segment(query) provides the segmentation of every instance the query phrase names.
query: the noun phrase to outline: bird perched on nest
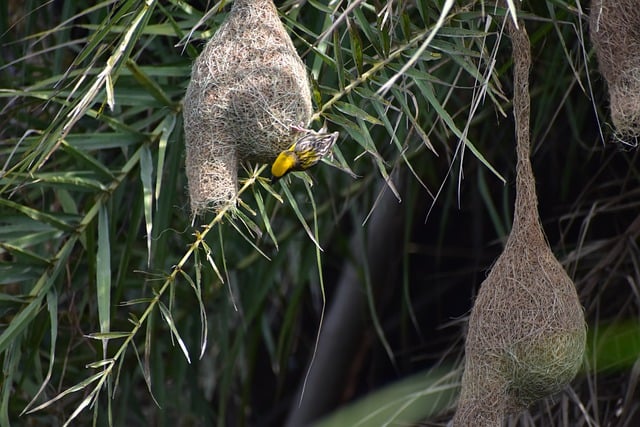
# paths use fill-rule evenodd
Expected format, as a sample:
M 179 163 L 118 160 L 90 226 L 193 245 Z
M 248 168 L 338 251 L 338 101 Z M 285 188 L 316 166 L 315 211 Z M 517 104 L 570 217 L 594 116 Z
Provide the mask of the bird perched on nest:
M 272 176 L 271 181 L 275 182 L 290 172 L 307 170 L 319 162 L 321 159 L 329 154 L 339 135 L 338 132 L 329 133 L 322 131 L 317 132 L 312 130 L 298 129 L 307 133 L 299 139 L 287 149 L 281 152 L 273 163 L 271 169 Z
M 200 214 L 210 209 L 216 211 L 232 204 L 237 196 L 238 166 L 243 163 L 272 163 L 280 153 L 310 134 L 301 128 L 309 125 L 313 111 L 310 84 L 305 64 L 301 60 L 272 0 L 234 0 L 234 4 L 223 22 L 194 63 L 191 78 L 184 101 L 184 120 L 186 155 L 185 164 L 188 179 L 192 213 Z M 302 127 L 292 126 L 300 123 Z

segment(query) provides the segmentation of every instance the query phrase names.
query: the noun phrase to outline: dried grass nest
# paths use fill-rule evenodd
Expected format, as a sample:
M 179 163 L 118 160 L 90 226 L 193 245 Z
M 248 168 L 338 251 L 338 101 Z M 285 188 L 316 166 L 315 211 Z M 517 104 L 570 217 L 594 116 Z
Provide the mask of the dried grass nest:
M 634 0 L 592 0 L 590 11 L 590 36 L 597 55 L 600 71 L 607 83 L 610 100 L 611 118 L 615 128 L 617 138 L 624 141 L 640 137 L 640 8 L 638 2 Z
M 242 162 L 270 163 L 282 151 L 289 147 L 299 136 L 300 131 L 291 126 L 307 126 L 312 116 L 311 91 L 306 69 L 282 23 L 272 0 L 236 0 L 226 18 L 194 63 L 191 78 L 184 101 L 184 124 L 186 143 L 186 168 L 192 212 L 197 215 L 209 209 L 218 210 L 234 199 L 237 193 L 237 179 L 238 165 Z
M 471 313 L 465 345 L 465 363 L 461 392 L 453 424 L 457 427 L 501 426 L 506 415 L 518 413 L 540 398 L 559 392 L 574 378 L 582 362 L 586 337 L 584 314 L 574 285 L 550 249 L 539 220 L 534 178 L 529 157 L 529 126 L 530 106 L 528 77 L 531 60 L 529 40 L 522 22 L 518 31 L 509 19 L 514 59 L 514 108 L 517 130 L 517 151 L 518 157 L 514 222 L 504 250 L 483 282 Z

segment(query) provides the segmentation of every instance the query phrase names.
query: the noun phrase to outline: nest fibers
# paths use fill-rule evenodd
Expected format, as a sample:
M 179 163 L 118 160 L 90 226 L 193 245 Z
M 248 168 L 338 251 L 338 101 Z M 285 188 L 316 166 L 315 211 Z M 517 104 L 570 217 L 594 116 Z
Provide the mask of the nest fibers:
M 640 136 L 640 9 L 637 0 L 592 0 L 590 15 L 590 31 L 591 39 L 596 51 L 600 71 L 607 82 L 610 98 L 611 118 L 619 138 L 623 140 Z
M 465 347 L 466 354 L 461 393 L 453 423 L 457 427 L 493 427 L 502 425 L 505 415 L 519 412 L 538 399 L 558 392 L 572 380 L 581 364 L 585 346 L 586 332 L 583 312 L 573 283 L 549 248 L 538 217 L 534 178 L 529 157 L 529 100 L 528 77 L 531 59 L 529 41 L 522 22 L 518 31 L 509 19 L 514 59 L 514 108 L 517 130 L 517 151 L 518 155 L 515 210 L 513 226 L 504 250 L 481 287 L 471 313 Z
M 279 18 L 272 0 L 236 0 L 226 19 L 195 61 L 184 103 L 184 122 L 186 141 L 186 165 L 192 213 L 198 214 L 209 208 L 217 210 L 229 203 L 237 195 L 237 172 L 240 161 L 269 163 L 298 139 L 300 131 L 291 126 L 307 126 L 312 114 L 310 86 L 305 68 Z

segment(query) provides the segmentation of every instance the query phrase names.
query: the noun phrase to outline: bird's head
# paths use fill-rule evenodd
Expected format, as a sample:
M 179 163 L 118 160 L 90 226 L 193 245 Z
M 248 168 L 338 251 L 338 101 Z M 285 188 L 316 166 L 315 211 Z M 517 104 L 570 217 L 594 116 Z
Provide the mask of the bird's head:
M 286 150 L 281 152 L 273 163 L 271 169 L 271 176 L 272 174 L 271 182 L 274 183 L 291 171 L 295 170 L 299 163 L 298 156 L 292 150 Z

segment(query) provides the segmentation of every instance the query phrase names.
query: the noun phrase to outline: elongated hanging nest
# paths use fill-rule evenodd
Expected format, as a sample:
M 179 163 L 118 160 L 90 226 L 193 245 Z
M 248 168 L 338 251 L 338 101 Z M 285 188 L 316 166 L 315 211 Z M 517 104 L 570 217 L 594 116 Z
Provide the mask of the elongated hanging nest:
M 197 215 L 208 209 L 217 210 L 229 203 L 237 194 L 237 174 L 239 162 L 269 163 L 299 137 L 299 132 L 291 126 L 306 126 L 310 121 L 312 110 L 310 87 L 306 70 L 279 18 L 272 0 L 236 0 L 226 19 L 195 61 L 184 102 L 184 122 L 186 141 L 186 166 L 192 212 Z
M 585 346 L 586 332 L 583 312 L 573 283 L 549 248 L 538 215 L 534 178 L 529 157 L 529 125 L 530 107 L 528 77 L 531 60 L 529 40 L 522 22 L 518 31 L 509 18 L 514 60 L 514 108 L 517 130 L 517 152 L 518 156 L 515 212 L 513 226 L 504 250 L 481 287 L 471 313 L 465 347 L 465 370 L 463 376 L 461 393 L 452 425 L 470 427 L 501 426 L 505 415 L 519 412 L 540 398 L 559 392 L 572 380 L 581 364 Z
M 597 55 L 600 71 L 607 83 L 610 99 L 611 119 L 616 129 L 617 135 L 621 140 L 628 140 L 640 136 L 640 8 L 638 2 L 633 0 L 592 0 L 590 12 L 590 35 Z

